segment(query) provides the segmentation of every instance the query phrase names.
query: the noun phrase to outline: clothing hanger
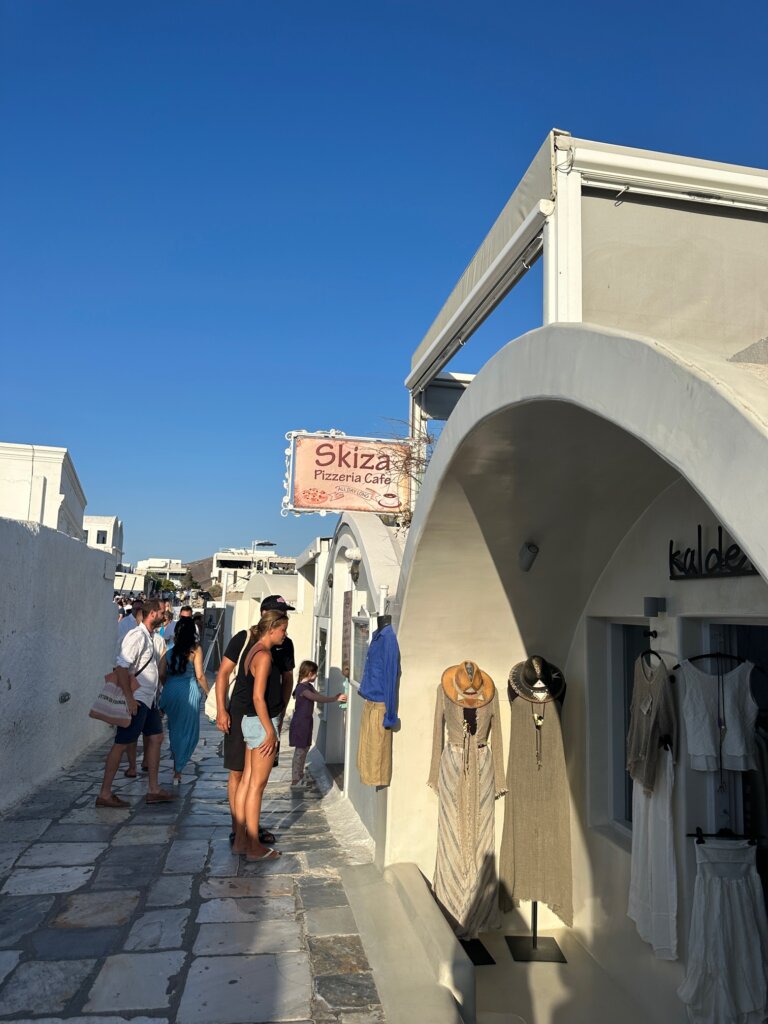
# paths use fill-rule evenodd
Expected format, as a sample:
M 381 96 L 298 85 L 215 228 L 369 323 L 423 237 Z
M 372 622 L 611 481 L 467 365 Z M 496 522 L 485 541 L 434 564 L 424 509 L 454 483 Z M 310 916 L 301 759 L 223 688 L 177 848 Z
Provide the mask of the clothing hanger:
M 739 656 L 722 651 L 717 651 L 697 655 L 686 659 L 690 662 L 694 662 L 706 659 L 726 658 L 735 661 L 739 664 L 743 663 L 747 660 Z M 672 667 L 676 670 L 680 668 L 682 663 L 678 663 Z
M 701 827 L 697 826 L 694 833 L 686 833 L 686 837 L 696 839 L 696 845 L 704 845 L 706 838 L 714 838 L 732 840 L 747 840 L 749 845 L 756 846 L 757 837 L 753 836 L 734 833 L 729 827 L 721 828 L 717 833 L 704 833 Z
M 649 648 L 641 652 L 640 658 L 654 656 L 661 661 L 664 661 L 661 655 L 653 649 Z
M 746 663 L 748 659 L 726 652 L 719 651 L 717 652 L 711 652 L 694 656 L 687 659 L 690 662 L 695 662 L 700 660 L 709 659 L 725 658 L 733 660 L 740 664 Z M 762 665 L 757 664 L 753 664 L 753 671 L 758 671 L 768 676 L 768 673 Z M 673 670 L 681 669 L 681 662 L 673 666 Z M 671 683 L 675 683 L 675 676 L 670 674 L 669 679 Z

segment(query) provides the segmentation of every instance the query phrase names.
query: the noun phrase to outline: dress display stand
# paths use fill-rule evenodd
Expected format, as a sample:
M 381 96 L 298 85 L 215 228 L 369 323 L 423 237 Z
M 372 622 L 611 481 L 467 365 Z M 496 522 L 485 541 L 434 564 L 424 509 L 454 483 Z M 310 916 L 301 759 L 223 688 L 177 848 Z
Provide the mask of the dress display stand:
M 510 674 L 508 691 L 512 717 L 507 783 L 508 790 L 500 861 L 501 907 L 510 911 L 521 899 L 532 902 L 532 935 L 504 937 L 514 959 L 520 962 L 568 962 L 555 939 L 538 935 L 538 903 L 540 898 L 570 926 L 572 919 L 570 836 L 570 814 L 563 748 L 557 704 L 563 704 L 566 686 L 562 673 L 536 655 L 515 666 Z

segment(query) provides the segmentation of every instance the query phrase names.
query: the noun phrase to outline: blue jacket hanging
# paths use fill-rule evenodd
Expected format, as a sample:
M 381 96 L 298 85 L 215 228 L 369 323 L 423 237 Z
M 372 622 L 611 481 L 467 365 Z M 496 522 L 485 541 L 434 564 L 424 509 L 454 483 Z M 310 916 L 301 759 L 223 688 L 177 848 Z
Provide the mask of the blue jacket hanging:
M 366 660 L 359 690 L 360 696 L 366 700 L 385 704 L 384 728 L 392 729 L 398 725 L 397 708 L 397 686 L 400 664 L 399 646 L 393 627 L 389 624 L 373 633 Z

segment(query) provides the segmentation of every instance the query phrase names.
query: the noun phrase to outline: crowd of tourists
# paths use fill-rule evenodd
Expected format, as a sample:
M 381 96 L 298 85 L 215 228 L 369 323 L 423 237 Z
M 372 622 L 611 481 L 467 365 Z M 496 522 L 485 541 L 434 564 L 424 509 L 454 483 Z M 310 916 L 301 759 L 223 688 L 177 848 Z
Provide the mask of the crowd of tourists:
M 234 852 L 254 861 L 280 857 L 273 832 L 260 826 L 262 797 L 279 752 L 279 739 L 292 695 L 295 701 L 288 740 L 294 749 L 291 784 L 298 791 L 305 783 L 305 764 L 312 738 L 313 711 L 315 703 L 344 702 L 345 694 L 327 698 L 315 689 L 318 667 L 313 661 L 302 661 L 294 689 L 295 650 L 288 634 L 288 612 L 296 610 L 280 595 L 270 595 L 261 602 L 259 622 L 233 636 L 224 653 L 215 681 L 216 726 L 223 734 L 224 767 L 228 770 L 227 792 L 232 820 L 230 840 Z M 116 727 L 114 743 L 107 756 L 101 788 L 95 802 L 97 807 L 121 809 L 131 806 L 113 790 L 114 779 L 125 756 L 125 777 L 137 777 L 137 747 L 140 736 L 143 741 L 142 770 L 148 774 L 147 804 L 160 804 L 175 800 L 176 793 L 159 786 L 160 753 L 163 737 L 163 714 L 167 721 L 175 784 L 181 784 L 182 773 L 198 743 L 201 705 L 209 690 L 203 666 L 202 619 L 186 604 L 175 620 L 170 601 L 136 598 L 120 600 L 115 675 L 131 714 L 130 724 Z

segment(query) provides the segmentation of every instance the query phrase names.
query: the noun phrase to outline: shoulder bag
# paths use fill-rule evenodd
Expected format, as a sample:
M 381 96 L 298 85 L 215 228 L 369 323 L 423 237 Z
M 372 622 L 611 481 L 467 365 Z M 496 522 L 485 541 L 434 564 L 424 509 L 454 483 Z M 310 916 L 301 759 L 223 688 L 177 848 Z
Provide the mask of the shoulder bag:
M 231 675 L 228 685 L 225 700 L 225 709 L 229 709 L 232 693 L 238 677 L 240 668 L 250 637 L 250 630 L 246 630 L 246 637 L 235 667 Z M 215 683 L 210 689 L 205 701 L 204 712 L 210 722 L 215 723 L 217 718 L 217 705 Z

